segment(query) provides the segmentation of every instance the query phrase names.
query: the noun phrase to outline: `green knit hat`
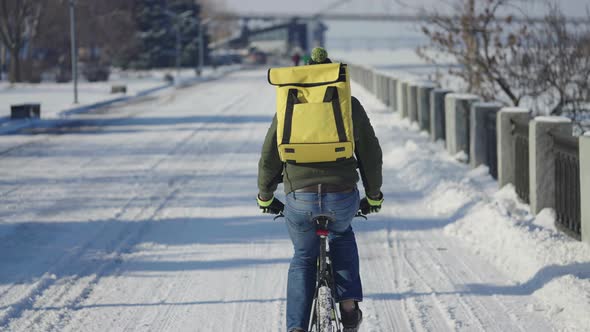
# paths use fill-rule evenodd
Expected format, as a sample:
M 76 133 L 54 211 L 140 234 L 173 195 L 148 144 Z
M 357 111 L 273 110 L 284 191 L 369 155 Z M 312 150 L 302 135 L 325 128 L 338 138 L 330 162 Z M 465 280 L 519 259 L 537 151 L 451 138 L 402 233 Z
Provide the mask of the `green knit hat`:
M 324 63 L 328 57 L 328 53 L 324 48 L 320 47 L 315 47 L 311 52 L 311 60 L 315 63 Z

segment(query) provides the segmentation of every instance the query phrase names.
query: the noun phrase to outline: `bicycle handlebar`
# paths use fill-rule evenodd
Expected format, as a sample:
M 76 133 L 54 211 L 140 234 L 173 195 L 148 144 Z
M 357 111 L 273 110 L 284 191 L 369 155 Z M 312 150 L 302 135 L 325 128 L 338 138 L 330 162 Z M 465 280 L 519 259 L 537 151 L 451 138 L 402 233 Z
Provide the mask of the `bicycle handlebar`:
M 355 216 L 352 218 L 358 218 L 356 217 L 362 218 L 366 220 L 368 220 L 367 216 L 364 214 L 359 210 Z
M 356 214 L 352 217 L 355 218 L 362 218 L 366 220 L 368 220 L 367 215 L 364 214 L 360 211 L 362 210 L 358 210 Z M 273 220 L 276 220 L 280 218 L 284 218 L 285 217 L 282 211 L 274 217 Z

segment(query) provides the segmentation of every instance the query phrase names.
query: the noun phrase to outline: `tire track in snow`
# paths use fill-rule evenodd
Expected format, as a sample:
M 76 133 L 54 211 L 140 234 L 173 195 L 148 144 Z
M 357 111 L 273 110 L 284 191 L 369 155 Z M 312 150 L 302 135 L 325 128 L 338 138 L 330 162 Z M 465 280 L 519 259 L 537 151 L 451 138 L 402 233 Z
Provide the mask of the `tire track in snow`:
M 234 165 L 236 156 L 247 146 L 251 143 L 245 140 L 236 145 L 234 151 L 225 154 L 229 157 L 221 160 L 216 164 L 215 168 L 220 174 L 219 179 L 214 186 L 209 188 L 208 192 L 212 195 L 223 193 L 224 189 L 231 188 L 232 183 L 227 182 L 232 180 L 227 178 L 227 172 L 228 166 Z M 226 305 L 227 316 L 232 317 L 232 331 L 239 331 L 249 326 L 249 313 L 252 312 L 253 305 L 259 305 L 247 302 L 243 303 L 238 301 L 237 302 Z M 236 287 L 231 284 L 240 284 L 238 294 L 231 294 L 237 299 L 247 299 L 256 293 L 257 287 L 255 287 L 257 280 L 257 269 L 255 266 L 241 273 L 241 277 L 234 283 L 233 280 L 227 280 L 228 287 Z M 151 330 L 155 331 L 174 330 L 174 324 L 182 319 L 178 316 L 181 312 L 175 308 L 169 307 L 165 312 L 160 311 L 153 319 L 154 325 Z M 189 287 L 194 281 L 187 277 L 185 273 L 178 273 L 173 280 L 181 284 L 175 287 L 171 287 L 170 292 L 175 291 L 179 288 Z M 224 113 L 235 110 L 239 104 L 246 102 L 251 102 L 251 99 L 244 99 L 244 95 L 229 103 L 221 108 L 220 112 Z M 221 138 L 222 133 L 213 137 L 208 136 L 206 141 L 215 141 Z M 254 135 L 256 127 L 249 127 L 249 136 Z M 253 248 L 250 246 L 245 257 L 251 257 Z M 201 142 L 202 149 L 208 150 L 206 142 Z M 280 326 L 282 322 L 282 315 L 276 315 L 280 318 L 276 326 Z M 244 279 L 248 280 L 246 284 L 242 283 Z
M 467 297 L 462 297 L 463 301 L 472 307 L 474 314 L 485 318 L 487 323 L 486 330 L 491 331 L 512 331 L 517 330 L 521 331 L 542 330 L 549 330 L 552 328 L 546 325 L 543 321 L 528 317 L 518 318 L 517 315 L 523 312 L 524 306 L 523 302 L 518 308 L 508 308 L 504 301 L 501 301 L 496 294 L 480 295 L 476 297 L 475 295 Z M 464 259 L 454 261 L 455 266 L 452 269 L 450 264 L 441 264 L 440 268 L 445 270 L 450 282 L 456 280 L 466 284 L 478 283 L 482 285 L 490 284 L 484 281 L 481 276 L 481 270 L 479 272 L 472 267 L 483 264 L 477 261 L 469 255 L 465 255 Z M 502 319 L 508 317 L 509 321 Z M 527 323 L 527 327 L 522 325 Z
M 436 291 L 430 283 L 425 280 L 415 263 L 408 257 L 410 253 L 417 252 L 422 252 L 424 248 L 411 248 L 404 244 L 409 241 L 401 241 L 396 238 L 393 242 L 397 252 L 401 253 L 400 257 L 402 265 L 408 268 L 403 270 L 414 276 L 410 279 L 422 283 L 422 288 L 426 289 L 425 293 L 430 293 L 430 295 L 417 295 L 411 297 L 416 304 L 422 327 L 425 331 L 443 331 L 448 329 L 452 330 L 456 330 L 456 321 L 449 313 L 448 309 L 440 300 L 436 295 Z M 437 314 L 431 311 L 432 306 L 436 309 Z
M 78 262 L 87 251 L 96 242 L 96 238 L 111 237 L 107 233 L 107 227 L 105 223 L 97 235 L 91 238 L 73 254 L 63 256 L 58 260 L 57 264 L 53 264 L 51 270 L 43 274 L 39 281 L 33 285 L 25 296 L 11 306 L 0 320 L 0 329 L 8 326 L 11 322 L 19 319 L 24 312 L 31 310 L 35 307 L 38 301 L 42 300 L 45 292 L 55 285 L 56 281 L 55 275 L 62 270 L 74 262 Z M 127 250 L 132 242 L 129 242 L 136 236 L 140 236 L 150 224 L 147 221 L 144 226 L 140 228 L 130 236 L 123 236 L 134 226 L 131 222 L 129 227 L 121 231 L 117 237 L 117 244 L 113 245 L 115 258 L 112 262 L 117 262 L 123 249 Z M 91 271 L 96 270 L 96 277 L 89 281 L 88 286 L 84 288 L 79 295 L 70 301 L 69 309 L 73 308 L 80 302 L 90 294 L 92 287 L 108 269 L 113 264 L 105 264 L 105 265 L 93 268 L 80 274 L 83 276 L 91 274 Z M 162 158 L 149 168 L 151 172 L 155 171 L 160 164 L 165 160 L 171 157 L 191 140 L 199 131 L 208 124 L 201 122 L 199 127 L 193 130 L 191 134 L 180 142 L 166 157 Z M 69 279 L 66 285 L 60 285 L 63 289 L 60 295 L 53 295 L 54 302 L 58 301 L 68 294 L 69 290 L 81 279 L 80 275 Z M 114 219 L 119 219 L 123 217 L 127 208 L 136 200 L 140 198 L 140 194 L 138 194 L 130 199 L 120 212 L 115 215 Z M 39 323 L 42 318 L 42 314 L 37 314 L 36 318 L 32 318 L 31 326 Z M 144 207 L 140 214 L 130 219 L 137 220 L 144 212 L 148 207 Z M 35 143 L 43 143 L 56 137 L 48 137 L 41 142 Z M 224 110 L 229 110 L 232 104 L 230 102 L 230 106 L 224 108 Z M 242 95 L 238 97 L 243 100 L 246 95 Z M 65 314 L 59 319 L 64 320 Z M 154 110 L 149 110 L 141 113 L 149 112 Z M 141 188 L 147 188 L 147 184 Z M 138 190 L 140 193 L 144 190 Z M 165 197 L 169 198 L 170 194 Z
M 362 231 L 357 233 L 357 240 L 361 257 L 361 271 L 375 271 L 369 274 L 363 273 L 364 292 L 379 284 L 379 291 L 388 291 L 392 285 L 392 292 L 401 292 L 402 287 L 400 284 L 401 280 L 400 273 L 395 255 L 387 244 L 387 238 L 390 231 L 390 226 L 388 221 L 388 230 L 384 232 L 372 233 L 366 236 Z M 408 308 L 406 302 L 402 300 L 398 301 L 394 300 L 380 299 L 377 293 L 377 298 L 373 300 L 370 296 L 365 299 L 366 305 L 366 322 L 375 326 L 368 325 L 370 331 L 386 331 L 389 327 L 396 331 L 410 330 L 414 323 L 407 314 Z
M 81 261 L 89 248 L 96 244 L 97 239 L 112 238 L 105 225 L 100 234 L 91 238 L 74 256 L 62 259 L 63 263 L 52 269 L 52 273 L 47 282 L 42 283 L 39 287 L 34 289 L 32 296 L 26 296 L 27 303 L 21 306 L 8 320 L 15 320 L 26 311 L 33 310 L 36 305 L 46 300 L 55 303 L 67 297 L 71 291 L 80 293 L 68 300 L 63 312 L 59 316 L 58 322 L 65 322 L 67 313 L 81 303 L 90 293 L 93 287 L 105 273 L 120 262 L 121 256 L 124 252 L 129 251 L 136 242 L 151 224 L 150 223 L 173 197 L 178 192 L 178 188 L 172 188 L 164 197 L 162 203 L 158 204 L 153 212 L 149 212 L 151 206 L 144 206 L 139 213 L 129 219 L 128 225 L 115 236 L 115 240 L 108 243 L 107 251 L 103 258 L 107 258 L 106 262 L 97 266 L 90 265 L 80 273 L 69 279 L 64 284 L 60 284 L 56 294 L 43 294 L 47 291 L 51 292 L 50 287 L 55 285 L 56 279 L 53 275 L 64 269 Z M 32 321 L 27 329 L 39 324 L 43 318 L 43 311 L 37 311 L 37 314 L 26 318 Z M 121 212 L 117 213 L 116 219 L 124 218 L 126 209 L 141 196 L 137 195 L 131 199 Z M 142 218 L 146 218 L 140 227 L 136 227 L 134 222 Z M 86 284 L 81 290 L 74 289 L 80 281 Z M 87 281 L 81 281 L 87 276 L 93 276 Z M 49 331 L 53 328 L 50 324 Z M 45 306 L 51 307 L 51 303 Z M 6 324 L 0 324 L 1 327 Z
M 151 317 L 150 330 L 157 331 L 166 330 L 170 330 L 174 324 L 183 319 L 177 315 L 182 313 L 172 306 L 167 306 L 165 309 L 158 311 L 156 315 Z M 189 287 L 193 281 L 187 278 L 183 272 L 175 273 L 174 279 L 170 283 L 174 284 L 169 286 L 169 296 L 173 292 L 177 292 L 179 288 L 184 288 Z M 235 108 L 242 102 L 246 100 L 245 97 L 248 93 L 244 93 L 233 101 L 230 101 L 227 105 L 223 106 L 217 114 L 223 114 Z M 228 153 L 229 158 L 224 158 L 223 165 L 215 168 L 221 170 L 226 169 L 228 165 L 234 163 L 234 157 L 238 154 L 234 153 Z M 131 316 L 128 324 L 124 330 L 133 330 L 137 320 Z M 219 181 L 215 187 L 209 189 L 210 193 L 220 192 L 220 187 L 228 185 Z M 206 142 L 202 141 L 195 145 L 199 147 L 201 151 L 208 149 Z M 221 132 L 217 135 L 213 136 L 206 136 L 209 141 L 215 141 L 221 138 Z M 247 141 L 243 141 L 237 147 L 237 151 L 241 151 L 243 147 L 247 145 Z M 244 310 L 247 305 L 236 305 L 237 308 Z M 199 154 L 198 150 L 192 150 L 188 153 Z M 188 142 L 180 148 L 189 146 Z M 199 127 L 194 131 L 199 131 Z M 247 316 L 243 313 L 243 317 Z M 184 298 L 183 295 L 181 302 Z
M 150 331 L 168 331 L 172 330 L 172 326 L 178 321 L 177 317 L 179 313 L 173 306 L 168 306 L 163 311 L 159 311 L 152 319 L 152 324 L 150 324 Z M 168 298 L 180 288 L 187 288 L 191 283 L 193 281 L 186 277 L 186 273 L 180 272 L 175 275 L 173 281 L 170 281 L 171 285 L 168 294 L 165 298 Z M 217 185 L 210 189 L 211 193 L 219 192 L 221 185 L 219 181 Z M 126 325 L 126 330 L 133 330 L 134 320 L 132 320 Z M 231 163 L 231 159 L 224 161 L 224 166 L 220 169 L 225 169 L 227 164 Z M 206 149 L 205 144 L 200 144 L 202 149 Z M 217 139 L 222 134 L 218 134 L 213 138 Z M 183 296 L 180 300 L 184 302 L 185 297 Z M 225 108 L 223 109 L 229 110 L 229 108 Z
M 64 288 L 60 290 L 57 296 L 53 295 L 49 300 L 52 302 L 59 302 L 73 291 L 75 294 L 72 299 L 67 300 L 67 304 L 61 311 L 56 319 L 52 319 L 47 330 L 60 330 L 70 319 L 71 311 L 78 307 L 90 294 L 95 286 L 103 276 L 114 269 L 122 260 L 122 255 L 131 250 L 141 237 L 149 228 L 154 220 L 166 205 L 178 193 L 178 189 L 174 189 L 167 195 L 159 206 L 146 218 L 141 221 L 142 227 L 123 232 L 128 236 L 124 236 L 109 255 L 110 257 L 102 264 L 97 267 L 91 266 L 88 271 L 84 271 L 81 275 L 91 275 L 90 279 L 87 281 L 79 277 L 72 278 Z M 38 316 L 29 327 L 32 328 L 40 322 L 44 315 L 40 311 Z M 135 220 L 144 216 L 142 212 Z M 81 290 L 76 288 L 82 286 Z M 79 285 L 81 281 L 84 285 Z M 148 211 L 148 208 L 143 211 Z
M 443 265 L 434 259 L 432 253 L 437 250 L 424 245 L 418 235 L 416 241 L 419 245 L 417 249 L 411 251 L 417 253 L 416 259 L 411 260 L 407 258 L 408 248 L 404 251 L 405 261 L 410 266 L 413 271 L 415 276 L 428 288 L 428 292 L 439 309 L 442 313 L 446 314 L 449 319 L 450 324 L 447 326 L 452 330 L 459 331 L 464 325 L 470 323 L 475 323 L 478 327 L 474 330 L 481 331 L 486 330 L 486 326 L 478 316 L 474 314 L 472 308 L 464 302 L 462 295 L 454 295 L 454 300 L 461 306 L 462 311 L 454 310 L 442 303 L 440 297 L 434 289 L 442 287 L 439 280 L 435 281 L 428 281 L 424 276 L 432 274 L 432 267 L 435 267 L 437 277 L 446 279 L 451 287 L 456 288 L 451 279 L 441 267 Z M 425 262 L 419 266 L 412 261 Z M 428 269 L 422 269 L 421 266 L 428 267 Z M 456 318 L 463 315 L 466 318 Z
M 95 276 L 81 292 L 72 300 L 70 300 L 65 312 L 61 314 L 58 320 L 60 326 L 64 327 L 71 318 L 71 311 L 80 305 L 90 294 L 93 288 L 107 272 L 111 271 L 122 259 L 123 254 L 130 251 L 140 240 L 142 236 L 149 228 L 154 221 L 165 208 L 168 203 L 172 201 L 174 197 L 191 179 L 181 177 L 176 180 L 169 181 L 165 188 L 172 191 L 163 197 L 165 198 L 155 211 L 147 218 L 143 217 L 143 212 L 139 215 L 132 218 L 131 220 L 138 220 L 142 217 L 142 226 L 137 229 L 127 237 L 122 240 L 117 248 L 110 255 L 115 255 L 114 259 L 110 260 L 108 263 L 94 271 Z M 152 165 L 147 171 L 151 173 L 155 172 L 162 164 L 173 158 L 177 161 L 191 156 L 191 154 L 180 154 L 185 147 L 189 145 L 207 124 L 200 122 L 199 126 L 172 148 L 165 157 L 161 158 Z M 69 284 L 73 285 L 64 290 L 64 295 L 79 280 L 75 279 Z M 170 183 L 174 183 L 173 187 L 170 190 Z M 116 217 L 118 219 L 123 217 L 122 214 Z M 129 233 L 125 229 L 122 234 Z M 226 106 L 225 111 L 231 109 Z M 131 224 L 129 227 L 133 231 Z M 86 275 L 91 273 L 87 271 Z M 146 209 L 150 208 L 147 205 Z M 169 315 L 164 316 L 169 318 Z M 180 179 L 185 181 L 178 181 Z M 160 329 L 161 331 L 167 329 Z
M 96 233 L 97 235 L 90 238 L 75 251 L 72 253 L 61 256 L 52 264 L 52 268 L 43 274 L 38 281 L 33 284 L 21 298 L 22 299 L 12 304 L 5 314 L 0 320 L 0 328 L 7 327 L 11 320 L 17 320 L 26 311 L 32 309 L 35 305 L 35 301 L 42 296 L 43 292 L 55 284 L 56 280 L 55 274 L 62 270 L 73 261 L 78 261 L 95 242 L 97 237 L 102 237 L 107 230 L 107 226 L 105 225 Z M 117 215 L 117 217 L 122 215 L 124 212 L 138 196 L 135 196 L 129 200 Z
M 20 300 L 12 304 L 5 314 L 0 320 L 0 328 L 7 326 L 10 320 L 17 320 L 24 312 L 33 308 L 36 300 L 42 296 L 43 292 L 50 288 L 56 281 L 55 275 L 74 262 L 78 262 L 87 251 L 90 248 L 95 244 L 97 238 L 109 237 L 107 224 L 105 222 L 99 230 L 75 251 L 60 257 L 51 265 L 52 267 L 49 271 L 45 272 L 41 277 Z M 113 220 L 120 219 L 136 200 L 140 199 L 140 194 L 137 194 L 128 200 L 122 208 L 114 216 Z M 116 238 L 123 238 L 128 229 L 123 229 Z M 139 189 L 147 188 L 146 184 Z M 78 279 L 76 277 L 71 283 Z M 141 216 L 144 210 L 140 211 Z M 141 192 L 144 190 L 139 190 L 136 192 Z M 130 220 L 135 220 L 134 217 Z

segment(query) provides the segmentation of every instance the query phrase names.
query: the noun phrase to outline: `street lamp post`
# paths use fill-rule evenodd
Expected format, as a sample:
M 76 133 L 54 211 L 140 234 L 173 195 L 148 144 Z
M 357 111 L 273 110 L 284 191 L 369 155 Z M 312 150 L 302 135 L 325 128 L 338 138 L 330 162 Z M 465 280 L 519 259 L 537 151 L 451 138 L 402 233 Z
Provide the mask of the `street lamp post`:
M 180 78 L 181 54 L 181 38 L 180 23 L 177 17 L 176 18 L 175 26 L 176 40 L 176 59 L 175 63 L 176 67 L 176 81 L 178 85 Z
M 181 19 L 180 15 L 170 10 L 165 10 L 165 14 L 173 20 L 173 24 L 175 35 L 175 66 L 176 71 L 175 84 L 179 84 L 180 74 L 181 60 L 182 44 L 181 23 Z
M 208 24 L 210 20 L 208 19 L 201 21 L 201 19 L 199 19 L 198 26 L 198 38 L 199 36 L 198 45 L 198 57 L 197 76 L 201 76 L 204 64 L 204 31 L 204 27 Z
M 72 75 L 74 87 L 74 103 L 78 105 L 78 74 L 77 61 L 78 63 L 77 54 L 76 38 L 75 25 L 75 5 L 74 0 L 69 0 L 70 13 L 70 17 L 71 49 L 71 55 Z
M 199 19 L 198 26 L 198 57 L 197 72 L 197 76 L 201 76 L 202 72 L 202 65 L 204 56 L 203 55 L 203 43 L 204 45 L 203 36 L 203 29 L 202 24 Z

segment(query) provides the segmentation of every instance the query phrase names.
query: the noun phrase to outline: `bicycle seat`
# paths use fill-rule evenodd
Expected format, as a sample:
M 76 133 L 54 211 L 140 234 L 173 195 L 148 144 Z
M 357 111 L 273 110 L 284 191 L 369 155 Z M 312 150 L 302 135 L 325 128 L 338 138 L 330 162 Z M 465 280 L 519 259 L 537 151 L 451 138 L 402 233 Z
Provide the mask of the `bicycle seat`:
M 311 220 L 315 222 L 319 221 L 324 220 L 328 222 L 332 222 L 336 220 L 334 218 L 332 215 L 326 214 L 315 214 L 317 215 L 313 215 Z

